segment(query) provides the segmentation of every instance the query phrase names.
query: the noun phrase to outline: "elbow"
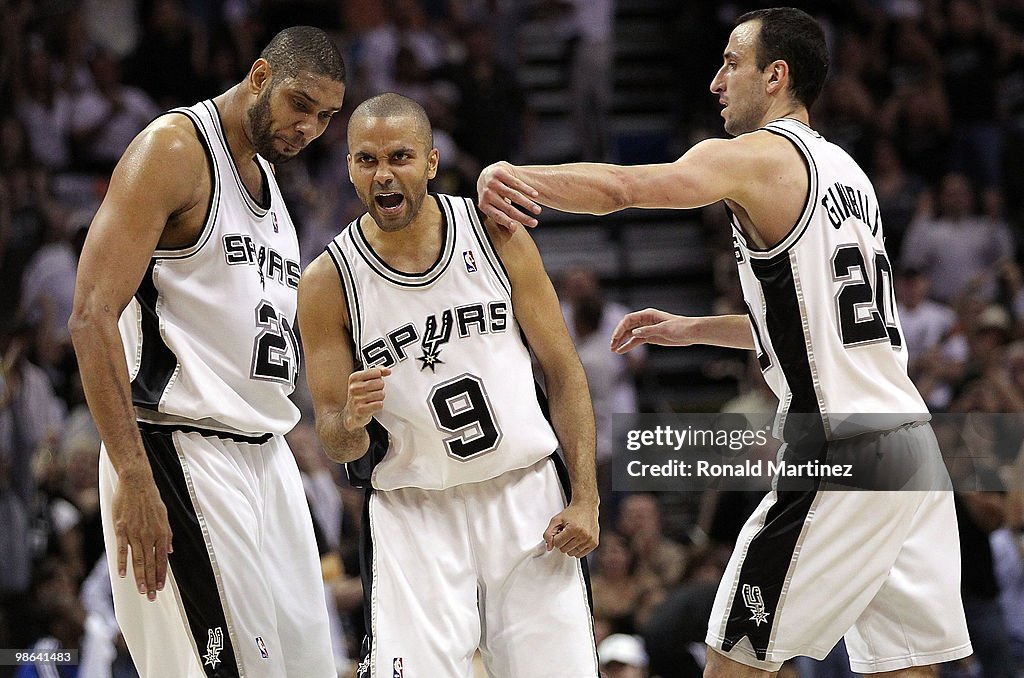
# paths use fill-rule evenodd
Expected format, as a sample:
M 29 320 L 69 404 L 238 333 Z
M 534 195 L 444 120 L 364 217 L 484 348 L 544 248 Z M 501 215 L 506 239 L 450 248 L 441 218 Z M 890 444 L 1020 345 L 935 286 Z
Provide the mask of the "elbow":
M 67 327 L 72 343 L 76 349 L 81 346 L 83 338 L 91 334 L 95 331 L 96 323 L 96 317 L 89 309 L 75 305 L 72 313 L 67 323 Z
M 605 215 L 638 205 L 634 196 L 636 192 L 631 185 L 632 176 L 630 172 L 622 170 L 626 168 L 615 167 L 613 171 L 610 184 L 606 189 L 607 203 L 594 212 L 598 215 Z
M 327 457 L 336 463 L 348 463 L 356 460 L 365 455 L 369 448 L 369 436 L 363 431 L 356 435 L 340 435 L 334 424 L 337 420 L 332 417 L 318 417 L 316 423 L 316 431 L 322 447 Z

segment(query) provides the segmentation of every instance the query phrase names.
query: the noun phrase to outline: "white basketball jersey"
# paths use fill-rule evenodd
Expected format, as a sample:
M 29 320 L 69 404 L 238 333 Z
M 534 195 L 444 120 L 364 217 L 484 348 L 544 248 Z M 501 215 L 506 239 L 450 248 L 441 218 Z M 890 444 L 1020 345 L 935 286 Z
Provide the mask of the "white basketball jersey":
M 510 281 L 471 200 L 436 194 L 443 221 L 444 234 L 440 257 L 430 269 L 420 274 L 403 273 L 390 267 L 372 250 L 356 219 L 327 246 L 343 283 L 351 322 L 357 369 L 383 365 L 392 371 L 385 379 L 384 409 L 374 417 L 390 437 L 386 453 L 375 465 L 369 480 L 374 488 L 382 490 L 411 487 L 438 489 L 490 479 L 512 469 L 525 468 L 556 450 L 557 439 L 539 404 L 529 353 L 513 313 Z
M 846 437 L 873 430 L 882 430 L 928 418 L 926 406 L 907 374 L 907 357 L 893 293 L 892 267 L 885 251 L 878 201 L 869 179 L 848 154 L 799 121 L 780 118 L 763 128 L 790 140 L 804 157 L 809 170 L 809 195 L 798 222 L 781 242 L 766 251 L 749 244 L 736 217 L 732 217 L 735 250 L 744 297 L 751 317 L 760 365 L 767 381 L 780 400 L 777 434 L 782 432 L 788 412 L 820 414 L 827 439 Z
M 293 332 L 300 268 L 296 234 L 269 162 L 256 155 L 264 180 L 264 197 L 258 202 L 246 190 L 231 157 L 219 115 L 211 100 L 171 112 L 189 116 L 206 150 L 212 176 L 212 190 L 206 221 L 197 242 L 185 249 L 156 251 L 136 294 L 120 318 L 119 325 L 130 371 L 133 400 L 140 421 L 155 423 L 185 423 L 232 432 L 286 434 L 298 420 L 299 412 L 289 399 L 299 367 L 299 357 Z

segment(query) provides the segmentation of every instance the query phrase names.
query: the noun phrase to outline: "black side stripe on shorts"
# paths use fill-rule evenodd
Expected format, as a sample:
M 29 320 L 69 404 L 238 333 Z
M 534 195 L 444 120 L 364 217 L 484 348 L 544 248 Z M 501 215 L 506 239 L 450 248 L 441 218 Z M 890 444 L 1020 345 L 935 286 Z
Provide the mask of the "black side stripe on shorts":
M 795 486 L 780 478 L 775 504 L 767 511 L 764 524 L 750 541 L 738 576 L 725 630 L 722 649 L 728 653 L 745 635 L 750 641 L 758 659 L 764 661 L 778 616 L 778 608 L 806 518 L 814 503 L 820 479 L 803 479 Z M 792 394 L 788 411 L 801 415 L 787 420 L 783 433 L 787 444 L 782 458 L 788 463 L 826 459 L 828 448 L 803 326 L 797 285 L 788 253 L 784 252 L 769 260 L 751 260 L 751 266 L 761 285 L 765 299 L 767 332 Z
M 359 544 L 360 575 L 363 591 L 363 600 L 365 635 L 360 648 L 360 663 L 357 670 L 357 678 L 370 678 L 370 657 L 373 646 L 373 638 L 372 607 L 374 574 L 373 570 L 374 560 L 373 539 L 369 507 L 372 494 L 375 490 L 366 485 L 362 513 L 362 529 L 360 535 Z
M 240 674 L 233 648 L 231 634 L 204 534 L 171 433 L 141 428 L 140 432 L 160 495 L 167 509 L 169 524 L 174 536 L 174 551 L 169 556 L 169 561 L 202 667 L 208 678 L 239 678 Z

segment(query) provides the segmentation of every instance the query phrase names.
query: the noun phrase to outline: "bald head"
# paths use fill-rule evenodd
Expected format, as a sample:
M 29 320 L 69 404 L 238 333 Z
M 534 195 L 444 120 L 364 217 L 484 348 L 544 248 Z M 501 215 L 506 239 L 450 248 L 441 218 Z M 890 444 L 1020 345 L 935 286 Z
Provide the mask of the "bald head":
M 433 148 L 433 141 L 431 124 L 424 108 L 414 100 L 396 93 L 384 93 L 366 100 L 357 107 L 351 115 L 348 126 L 349 143 L 351 144 L 351 135 L 355 125 L 369 118 L 386 118 L 403 117 L 408 118 L 413 122 L 415 137 L 424 143 L 424 149 L 428 151 Z

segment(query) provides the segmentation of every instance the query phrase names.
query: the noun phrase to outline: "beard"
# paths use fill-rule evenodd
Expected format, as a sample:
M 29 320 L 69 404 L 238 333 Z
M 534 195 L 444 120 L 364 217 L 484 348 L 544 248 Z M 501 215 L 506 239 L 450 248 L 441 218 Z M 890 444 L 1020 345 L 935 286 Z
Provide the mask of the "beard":
M 256 152 L 272 164 L 282 164 L 293 158 L 295 154 L 287 155 L 278 151 L 274 147 L 274 137 L 272 129 L 272 118 L 270 108 L 270 96 L 272 89 L 267 87 L 258 97 L 256 101 L 247 111 L 247 116 L 250 128 L 251 139 Z

